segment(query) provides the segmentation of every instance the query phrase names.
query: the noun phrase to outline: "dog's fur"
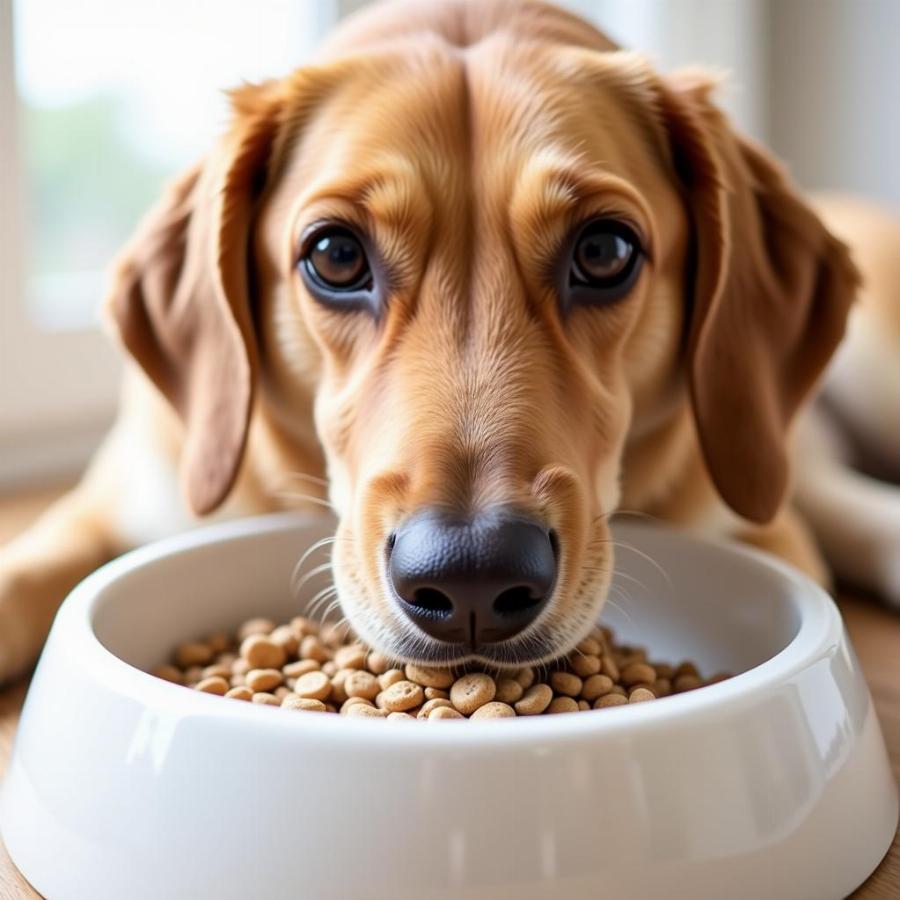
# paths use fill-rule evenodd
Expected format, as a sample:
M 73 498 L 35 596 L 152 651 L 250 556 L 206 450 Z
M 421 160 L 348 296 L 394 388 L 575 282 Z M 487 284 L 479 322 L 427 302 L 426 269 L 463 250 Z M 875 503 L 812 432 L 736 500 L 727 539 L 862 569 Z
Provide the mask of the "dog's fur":
M 332 559 L 342 608 L 359 635 L 399 658 L 440 658 L 441 648 L 396 614 L 383 571 L 387 534 L 407 515 L 427 505 L 462 513 L 502 504 L 526 510 L 557 531 L 561 569 L 550 604 L 524 635 L 499 644 L 492 662 L 546 659 L 572 647 L 598 615 L 613 569 L 609 517 L 618 510 L 638 510 L 702 532 L 735 536 L 771 550 L 825 581 L 828 575 L 806 523 L 791 500 L 789 426 L 842 335 L 858 279 L 845 245 L 832 235 L 767 154 L 735 133 L 710 99 L 711 82 L 695 72 L 663 78 L 577 18 L 540 3 L 519 0 L 393 2 L 366 11 L 341 26 L 318 59 L 285 79 L 234 91 L 230 130 L 202 163 L 180 178 L 144 222 L 117 266 L 107 307 L 120 338 L 137 364 L 127 372 L 119 420 L 80 486 L 0 555 L 0 678 L 28 667 L 38 651 L 59 601 L 90 570 L 133 545 L 187 526 L 195 516 L 241 515 L 322 503 L 326 496 L 341 519 Z M 883 425 L 885 403 L 897 421 L 900 400 L 858 359 L 876 354 L 895 362 L 900 347 L 900 307 L 887 290 L 897 282 L 898 226 L 874 220 L 866 208 L 838 209 L 831 225 L 852 243 L 871 282 L 843 361 L 835 370 L 833 409 L 865 435 L 870 447 L 900 460 L 897 428 Z M 561 311 L 550 275 L 571 229 L 599 214 L 627 220 L 644 237 L 648 260 L 629 297 L 604 307 Z M 389 298 L 382 316 L 336 312 L 310 298 L 295 270 L 299 236 L 315 221 L 336 220 L 352 225 L 367 236 L 389 277 Z M 850 480 L 822 418 L 802 430 L 801 501 L 838 565 L 858 537 L 845 519 L 843 530 L 828 530 L 846 503 L 856 503 L 856 519 L 886 559 L 900 501 L 880 486 L 873 501 L 849 485 L 845 495 L 824 497 L 811 460 Z M 900 576 L 848 565 L 848 573 L 900 595 Z

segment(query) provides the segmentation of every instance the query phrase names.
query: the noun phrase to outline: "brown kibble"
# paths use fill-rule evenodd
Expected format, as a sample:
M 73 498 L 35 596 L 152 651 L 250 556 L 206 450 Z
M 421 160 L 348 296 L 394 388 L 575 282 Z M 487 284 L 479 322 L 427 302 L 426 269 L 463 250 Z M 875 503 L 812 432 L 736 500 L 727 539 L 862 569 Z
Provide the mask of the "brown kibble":
M 309 699 L 315 699 L 324 701 L 329 695 L 331 687 L 329 677 L 322 671 L 314 671 L 303 674 L 297 679 L 294 686 L 294 692 L 301 697 Z
M 586 711 L 591 708 L 590 703 L 586 700 L 582 699 L 578 699 L 577 703 L 579 711 Z
M 260 634 L 249 635 L 241 644 L 240 653 L 242 657 L 253 669 L 274 668 L 280 668 L 286 661 L 286 654 L 284 648 L 272 641 L 267 637 Z
M 245 676 L 249 672 L 252 667 L 248 661 L 239 657 L 232 663 L 231 670 L 234 675 L 238 675 Z
M 328 660 L 321 664 L 321 669 L 324 673 L 330 677 L 334 676 L 338 670 L 336 663 L 332 660 Z
M 392 712 L 387 715 L 387 720 L 396 720 L 403 719 L 413 721 L 417 718 L 416 717 L 406 712 Z
M 569 661 L 570 667 L 575 674 L 582 678 L 586 678 L 595 674 L 599 673 L 601 666 L 601 661 L 599 657 L 595 655 L 580 655 L 576 654 L 571 657 Z
M 391 712 L 400 712 L 407 711 L 414 707 L 421 705 L 424 699 L 424 695 L 422 687 L 408 680 L 402 680 L 391 685 L 379 695 L 381 702 L 376 701 L 377 705 Z
M 601 709 L 611 707 L 626 705 L 628 704 L 628 698 L 623 694 L 612 692 L 598 698 L 593 705 L 593 709 Z
M 462 714 L 452 707 L 439 707 L 431 712 L 427 718 L 427 721 L 450 720 L 464 719 L 465 718 Z
M 287 693 L 281 700 L 281 707 L 289 709 L 322 712 L 326 712 L 326 705 L 320 700 L 305 697 L 301 697 L 295 693 Z
M 340 707 L 340 713 L 345 715 L 351 706 L 359 704 L 366 705 L 374 707 L 375 704 L 371 701 L 364 698 L 356 697 L 349 697 Z
M 611 678 L 615 682 L 619 681 L 620 674 L 618 666 L 613 658 L 610 654 L 605 654 L 602 659 L 601 666 L 601 672 Z
M 295 655 L 299 647 L 299 637 L 296 630 L 285 624 L 274 629 L 269 636 L 269 640 L 278 645 L 284 650 L 287 657 Z
M 575 648 L 576 653 L 591 656 L 600 656 L 602 649 L 600 642 L 593 637 L 588 637 L 581 641 Z
M 553 714 L 575 712 L 579 711 L 578 703 L 572 697 L 566 696 L 557 697 L 551 702 L 546 711 L 549 714 Z
M 496 687 L 495 700 L 507 704 L 513 704 L 520 700 L 524 693 L 524 687 L 513 678 L 500 678 L 496 683 Z
M 436 699 L 438 698 L 445 699 L 449 699 L 449 692 L 445 690 L 431 687 L 424 687 L 424 693 L 426 700 Z
M 550 674 L 549 681 L 550 685 L 555 692 L 571 697 L 576 697 L 582 691 L 583 681 L 577 675 L 563 671 L 555 671 Z
M 305 659 L 284 665 L 282 670 L 285 678 L 296 678 L 308 672 L 320 670 L 321 665 L 318 661 Z
M 631 686 L 642 683 L 648 683 L 652 684 L 656 679 L 656 671 L 648 664 L 641 661 L 630 663 L 621 670 L 621 682 L 627 686 Z
M 232 675 L 229 681 L 232 687 L 237 687 L 246 685 L 246 679 L 244 675 Z
M 219 655 L 229 650 L 232 645 L 232 641 L 229 635 L 224 632 L 215 632 L 207 638 L 205 643 L 210 647 L 214 654 Z
M 516 713 L 513 707 L 504 702 L 492 701 L 481 706 L 472 713 L 470 719 L 487 719 L 494 718 L 515 717 Z
M 360 703 L 349 706 L 344 714 L 350 717 L 364 717 L 387 718 L 389 712 L 385 709 L 379 709 L 373 706 Z M 342 706 L 342 713 L 344 708 Z
M 226 692 L 224 696 L 228 698 L 245 701 L 250 701 L 254 693 L 247 687 L 243 686 L 232 687 L 232 688 Z
M 200 666 L 191 666 L 184 671 L 184 680 L 186 684 L 193 685 L 203 679 L 203 668 Z
M 673 682 L 673 687 L 676 694 L 693 690 L 702 686 L 702 680 L 696 675 L 687 672 L 676 676 Z
M 232 673 L 230 667 L 219 664 L 213 664 L 203 669 L 202 678 L 219 677 L 229 679 Z
M 311 620 L 302 616 L 292 618 L 289 625 L 301 638 L 308 635 L 313 635 L 318 633 L 318 626 Z
M 230 686 L 227 680 L 218 676 L 203 679 L 196 684 L 195 689 L 202 692 L 214 694 L 221 696 L 225 696 Z
M 379 675 L 384 673 L 391 667 L 389 662 L 385 656 L 377 651 L 372 651 L 368 654 L 367 663 L 368 669 L 374 674 Z
M 659 677 L 653 684 L 651 688 L 656 696 L 658 698 L 667 696 L 672 693 L 672 688 L 671 681 L 667 678 L 663 677 Z
M 291 693 L 290 689 L 284 685 L 276 687 L 273 693 L 279 700 L 283 700 L 287 695 Z
M 584 681 L 581 692 L 581 696 L 588 701 L 592 701 L 608 693 L 613 687 L 613 680 L 606 675 L 599 673 L 589 677 Z
M 684 661 L 675 668 L 674 676 L 677 677 L 684 675 L 690 675 L 699 678 L 700 674 L 695 664 L 688 661 Z
M 360 644 L 353 644 L 337 649 L 334 656 L 334 662 L 339 668 L 354 669 L 363 669 L 365 665 L 367 653 L 366 649 Z
M 536 675 L 534 669 L 530 667 L 524 667 L 519 669 L 513 677 L 523 688 L 526 691 L 533 685 L 536 679 Z
M 252 694 L 251 702 L 263 705 L 280 706 L 282 701 L 273 694 L 266 692 L 260 692 Z
M 450 690 L 450 699 L 453 705 L 457 710 L 465 715 L 469 715 L 481 706 L 493 700 L 496 692 L 496 686 L 494 680 L 488 675 L 484 673 L 470 673 L 458 678 L 453 684 Z
M 549 706 L 553 698 L 553 692 L 549 685 L 542 683 L 538 683 L 526 690 L 521 700 L 514 704 L 516 712 L 520 715 L 535 715 L 543 713 Z
M 246 638 L 255 635 L 268 635 L 275 629 L 275 623 L 269 619 L 260 617 L 248 620 L 241 625 L 237 632 L 237 638 L 239 643 L 243 643 Z
M 379 675 L 377 679 L 380 687 L 383 690 L 400 681 L 406 680 L 403 670 L 396 668 L 392 668 Z
M 265 669 L 252 669 L 245 677 L 245 683 L 254 693 L 271 691 L 278 686 L 282 684 L 283 676 L 279 669 L 269 668 Z
M 729 679 L 733 677 L 732 673 L 724 672 L 718 672 L 706 680 L 705 685 L 711 685 L 716 684 Z
M 343 687 L 344 691 L 348 697 L 361 697 L 370 700 L 374 700 L 380 690 L 378 679 L 372 674 L 363 670 L 352 670 L 344 680 Z
M 453 675 L 448 669 L 428 666 L 422 666 L 408 663 L 405 667 L 405 678 L 426 687 L 441 689 L 449 689 L 453 684 L 455 679 Z
M 175 684 L 182 685 L 184 681 L 182 673 L 180 669 L 173 665 L 165 664 L 154 669 L 152 674 L 157 677 Z
M 431 700 L 427 700 L 422 706 L 417 715 L 418 718 L 426 718 L 434 709 L 441 708 L 448 708 L 452 706 L 451 702 L 447 699 L 441 698 L 436 698 Z
M 175 663 L 183 669 L 195 666 L 206 666 L 213 660 L 214 652 L 207 644 L 198 642 L 188 642 L 182 644 L 177 647 L 174 655 Z
M 673 665 L 654 661 L 651 663 L 657 674 L 658 679 L 663 678 L 671 680 L 674 676 L 675 672 L 675 668 Z
M 628 703 L 636 703 L 649 701 L 657 699 L 656 698 L 655 694 L 650 690 L 644 687 L 635 687 L 628 696 Z
M 312 659 L 322 663 L 326 662 L 331 658 L 331 654 L 319 638 L 315 635 L 307 635 L 301 641 L 298 653 L 301 658 Z

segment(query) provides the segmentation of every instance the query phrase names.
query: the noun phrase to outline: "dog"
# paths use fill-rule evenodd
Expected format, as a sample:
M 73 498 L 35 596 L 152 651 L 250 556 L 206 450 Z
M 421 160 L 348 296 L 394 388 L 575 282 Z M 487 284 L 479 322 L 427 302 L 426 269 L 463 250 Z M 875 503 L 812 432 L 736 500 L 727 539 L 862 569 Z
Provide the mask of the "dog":
M 231 126 L 207 157 L 176 180 L 138 229 L 114 269 L 105 311 L 129 358 L 118 419 L 79 485 L 0 555 L 0 678 L 12 678 L 33 663 L 61 599 L 82 577 L 128 548 L 208 519 L 331 505 L 339 520 L 331 558 L 341 608 L 357 635 L 392 658 L 448 665 L 472 661 L 496 666 L 544 662 L 568 651 L 597 620 L 614 570 L 613 513 L 633 510 L 699 533 L 731 537 L 763 547 L 827 584 L 829 577 L 814 531 L 839 571 L 900 601 L 898 490 L 850 470 L 857 452 L 849 433 L 898 462 L 900 306 L 891 295 L 900 249 L 898 225 L 856 201 L 805 199 L 767 152 L 735 132 L 712 98 L 715 82 L 696 70 L 662 76 L 583 21 L 538 0 L 388 0 L 347 19 L 311 63 L 286 77 L 233 91 Z M 860 279 L 847 245 L 852 243 L 868 285 L 819 403 L 810 403 L 845 329 Z

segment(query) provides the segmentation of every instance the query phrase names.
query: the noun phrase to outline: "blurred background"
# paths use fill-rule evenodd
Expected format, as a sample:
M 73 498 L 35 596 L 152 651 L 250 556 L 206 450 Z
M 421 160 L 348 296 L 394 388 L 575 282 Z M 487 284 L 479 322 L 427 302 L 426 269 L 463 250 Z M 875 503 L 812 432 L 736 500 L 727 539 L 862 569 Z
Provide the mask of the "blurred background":
M 239 82 L 283 74 L 304 61 L 320 39 L 343 16 L 364 5 L 366 0 L 161 0 L 141 4 L 98 0 L 0 0 L 0 491 L 70 474 L 83 464 L 112 418 L 118 382 L 116 355 L 99 332 L 97 311 L 107 265 L 166 180 L 201 154 L 224 124 L 225 106 L 220 90 Z M 663 71 L 697 62 L 728 73 L 721 100 L 740 127 L 776 151 L 803 187 L 853 189 L 900 211 L 900 120 L 897 97 L 900 86 L 900 1 L 882 0 L 568 0 L 562 4 L 592 19 L 623 45 L 646 52 Z

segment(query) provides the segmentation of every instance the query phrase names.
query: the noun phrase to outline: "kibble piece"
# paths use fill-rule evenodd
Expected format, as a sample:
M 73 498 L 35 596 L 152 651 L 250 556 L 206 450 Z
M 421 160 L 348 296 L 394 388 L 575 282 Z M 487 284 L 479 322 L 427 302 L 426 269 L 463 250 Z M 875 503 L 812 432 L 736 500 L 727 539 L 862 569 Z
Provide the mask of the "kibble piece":
M 232 664 L 231 669 L 233 674 L 244 676 L 249 672 L 252 667 L 247 660 L 239 657 Z
M 577 703 L 579 711 L 588 711 L 591 707 L 589 702 L 583 699 L 578 699 Z
M 581 641 L 575 648 L 576 652 L 582 654 L 592 656 L 599 656 L 601 652 L 601 645 L 599 641 L 593 637 L 588 637 Z
M 281 706 L 288 709 L 314 711 L 321 712 L 326 712 L 326 705 L 321 701 L 316 699 L 301 697 L 294 693 L 289 693 L 281 699 Z
M 439 707 L 431 712 L 427 718 L 427 721 L 450 720 L 464 719 L 465 718 L 462 714 L 452 707 Z
M 644 702 L 656 699 L 655 694 L 649 689 L 642 687 L 635 687 L 630 693 L 628 697 L 628 703 L 635 703 Z
M 553 699 L 553 692 L 549 685 L 542 683 L 538 683 L 527 689 L 521 700 L 514 704 L 516 712 L 520 715 L 535 715 L 543 713 L 548 707 Z
M 301 638 L 305 636 L 318 633 L 318 626 L 309 618 L 302 616 L 298 616 L 291 619 L 289 625 Z
M 405 678 L 426 687 L 441 689 L 446 689 L 451 687 L 455 680 L 453 675 L 448 669 L 410 664 L 406 664 L 405 669 Z
M 202 674 L 203 678 L 215 677 L 230 678 L 232 673 L 230 667 L 219 664 L 215 664 L 205 667 Z
M 658 677 L 652 686 L 652 689 L 657 698 L 668 696 L 672 693 L 672 685 L 670 680 L 665 677 Z
M 618 682 L 620 675 L 619 668 L 611 654 L 605 654 L 602 659 L 601 668 L 601 672 L 611 678 L 614 682 Z
M 563 671 L 555 671 L 550 674 L 549 683 L 553 690 L 560 694 L 570 697 L 576 697 L 581 692 L 583 684 L 583 680 L 575 674 Z
M 269 639 L 283 648 L 287 657 L 295 655 L 299 647 L 299 637 L 296 631 L 289 626 L 283 625 L 274 629 L 269 636 Z
M 578 703 L 572 697 L 566 696 L 561 696 L 555 698 L 548 706 L 546 712 L 552 714 L 575 712 L 579 711 Z
M 318 661 L 305 659 L 285 664 L 282 669 L 283 673 L 286 678 L 296 678 L 308 672 L 319 670 L 322 666 Z
M 339 704 L 343 703 L 348 697 L 345 688 L 345 684 L 346 678 L 356 670 L 346 669 L 339 669 L 330 679 L 331 688 L 330 699 Z
M 513 707 L 504 702 L 492 701 L 485 704 L 474 711 L 470 717 L 472 719 L 485 719 L 494 718 L 515 717 L 516 713 Z
M 274 694 L 266 692 L 259 692 L 252 695 L 251 702 L 264 705 L 276 706 L 276 707 L 281 705 L 281 701 Z
M 670 680 L 674 677 L 675 671 L 675 667 L 671 664 L 656 662 L 651 663 L 657 674 L 657 678 L 665 678 Z
M 613 685 L 612 679 L 602 673 L 598 673 L 589 677 L 584 681 L 581 692 L 581 697 L 588 701 L 592 701 L 606 694 L 612 689 Z
M 311 671 L 300 676 L 296 681 L 294 687 L 294 692 L 301 697 L 309 699 L 315 699 L 324 701 L 329 695 L 331 689 L 330 678 L 322 671 Z
M 212 677 L 203 679 L 196 684 L 195 689 L 202 692 L 216 694 L 223 697 L 228 691 L 230 686 L 227 680 L 219 676 Z
M 154 669 L 153 674 L 157 677 L 175 684 L 182 685 L 184 681 L 182 673 L 180 669 L 173 665 L 166 664 Z
M 424 693 L 426 700 L 436 699 L 438 698 L 445 699 L 449 699 L 449 692 L 446 690 L 430 687 L 424 687 Z
M 656 671 L 648 664 L 642 661 L 628 663 L 621 671 L 621 682 L 627 686 L 631 686 L 641 683 L 653 683 L 656 679 Z
M 376 651 L 371 651 L 368 655 L 367 662 L 367 666 L 370 671 L 377 675 L 383 674 L 391 667 L 387 658 L 382 654 Z
M 192 666 L 186 669 L 184 675 L 185 683 L 192 685 L 202 680 L 203 674 L 203 668 L 198 665 L 196 666 Z
M 282 672 L 278 669 L 270 668 L 268 669 L 252 669 L 245 677 L 245 684 L 254 692 L 269 692 L 283 683 L 283 677 Z
M 699 678 L 700 674 L 695 664 L 689 661 L 685 661 L 677 666 L 674 673 L 675 677 L 683 675 L 690 675 Z
M 418 718 L 426 718 L 434 709 L 441 708 L 448 708 L 452 706 L 451 702 L 447 699 L 439 698 L 434 698 L 436 699 L 427 700 L 422 706 L 417 715 Z
M 291 693 L 290 689 L 283 684 L 275 689 L 273 693 L 279 700 L 283 700 L 287 695 Z
M 273 668 L 280 668 L 286 661 L 287 656 L 284 648 L 267 637 L 259 634 L 248 636 L 241 644 L 240 652 L 243 659 L 254 669 Z
M 676 676 L 673 682 L 674 692 L 679 693 L 694 690 L 702 685 L 701 679 L 696 675 L 686 672 Z
M 363 670 L 354 670 L 348 674 L 344 680 L 343 687 L 344 691 L 348 697 L 361 697 L 370 700 L 374 700 L 379 693 L 380 689 L 378 679 L 372 674 Z
M 335 653 L 334 658 L 334 662 L 339 668 L 354 669 L 363 669 L 365 666 L 367 651 L 362 645 L 356 644 L 340 647 Z
M 598 698 L 593 705 L 593 709 L 600 709 L 624 705 L 628 703 L 627 697 L 623 694 L 611 692 Z
M 333 660 L 328 660 L 322 663 L 321 668 L 324 673 L 330 677 L 334 676 L 337 672 L 338 668 L 336 664 Z
M 239 628 L 237 634 L 238 642 L 241 643 L 247 638 L 254 635 L 269 635 L 275 628 L 275 623 L 269 619 L 261 617 L 246 620 Z
M 176 664 L 182 668 L 186 668 L 194 666 L 206 666 L 213 660 L 214 652 L 207 644 L 198 642 L 188 642 L 177 646 L 174 656 Z
M 230 636 L 224 632 L 215 632 L 207 638 L 205 643 L 210 647 L 214 654 L 220 654 L 225 652 L 233 645 Z
M 340 714 L 346 714 L 351 706 L 359 704 L 366 705 L 374 707 L 374 703 L 372 701 L 359 697 L 350 697 L 340 706 Z
M 450 690 L 450 699 L 453 705 L 457 710 L 465 715 L 469 715 L 481 706 L 493 700 L 496 692 L 496 685 L 492 677 L 484 673 L 469 673 L 461 677 L 454 682 Z
M 424 697 L 422 687 L 408 680 L 402 680 L 391 685 L 379 695 L 380 703 L 376 699 L 376 704 L 389 712 L 406 711 L 422 704 Z
M 507 704 L 513 704 L 522 698 L 524 693 L 524 689 L 522 685 L 513 678 L 500 678 L 496 683 L 496 687 L 495 700 Z
M 331 658 L 331 654 L 321 641 L 317 635 L 307 635 L 302 639 L 298 653 L 301 658 L 312 659 L 322 663 L 326 662 Z
M 416 717 L 406 712 L 392 712 L 387 715 L 387 720 L 394 720 L 403 719 L 413 721 L 417 718 Z
M 600 672 L 601 662 L 599 657 L 595 655 L 579 655 L 577 654 L 570 657 L 569 664 L 573 672 L 581 678 L 585 678 Z
M 380 687 L 383 690 L 400 681 L 406 680 L 403 670 L 396 668 L 392 668 L 379 675 L 377 679 Z
M 523 667 L 514 676 L 515 679 L 523 688 L 526 691 L 533 685 L 536 679 L 536 675 L 534 669 L 530 667 Z
M 365 717 L 386 718 L 389 714 L 386 709 L 379 709 L 373 706 L 360 703 L 350 705 L 345 714 L 349 717 Z
M 225 697 L 238 700 L 247 701 L 251 700 L 253 693 L 247 686 L 238 686 L 237 687 L 233 687 L 225 693 Z
M 711 685 L 716 684 L 729 679 L 733 676 L 729 673 L 725 672 L 718 672 L 705 681 L 706 685 Z
M 246 679 L 244 675 L 232 675 L 229 680 L 232 687 L 237 687 L 246 685 Z

